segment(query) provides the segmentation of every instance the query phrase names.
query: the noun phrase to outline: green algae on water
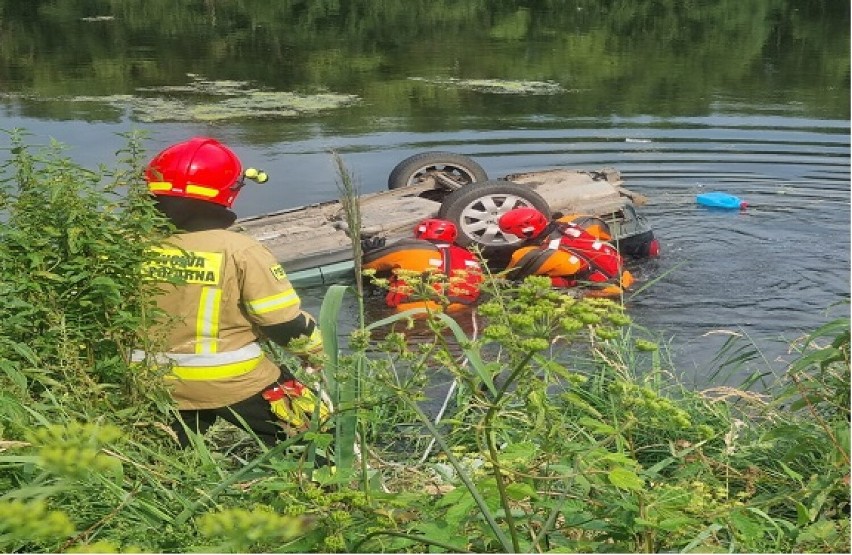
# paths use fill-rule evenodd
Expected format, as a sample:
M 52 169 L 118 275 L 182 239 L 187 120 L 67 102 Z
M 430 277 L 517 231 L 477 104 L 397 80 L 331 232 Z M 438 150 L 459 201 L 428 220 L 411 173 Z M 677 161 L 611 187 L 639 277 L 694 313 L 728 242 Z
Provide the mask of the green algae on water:
M 496 94 L 537 95 L 551 95 L 566 92 L 560 84 L 550 81 L 526 81 L 491 79 L 471 79 L 410 77 L 410 80 L 419 81 L 436 85 L 448 86 L 480 92 Z
M 146 123 L 173 122 L 210 122 L 241 119 L 262 118 L 286 118 L 313 114 L 346 107 L 358 102 L 358 96 L 325 92 L 311 94 L 285 91 L 261 90 L 244 81 L 224 80 L 209 80 L 190 74 L 190 80 L 187 84 L 139 88 L 134 95 L 53 97 L 49 98 L 16 94 L 15 97 L 44 102 L 60 100 L 73 103 L 99 103 L 123 110 L 129 109 L 132 119 Z

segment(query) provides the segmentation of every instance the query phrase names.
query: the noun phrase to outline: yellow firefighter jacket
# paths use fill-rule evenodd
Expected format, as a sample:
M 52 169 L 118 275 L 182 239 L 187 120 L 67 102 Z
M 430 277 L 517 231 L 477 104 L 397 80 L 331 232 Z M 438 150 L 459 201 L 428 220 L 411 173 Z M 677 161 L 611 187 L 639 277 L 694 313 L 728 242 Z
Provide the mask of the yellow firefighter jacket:
M 281 376 L 279 368 L 264 355 L 258 342 L 258 327 L 286 323 L 302 315 L 313 323 L 311 316 L 301 311 L 299 298 L 282 268 L 268 249 L 251 237 L 222 228 L 175 234 L 165 245 L 155 250 L 155 258 L 145 268 L 146 277 L 162 282 L 162 293 L 157 299 L 158 306 L 174 319 L 164 325 L 168 332 L 165 353 L 134 352 L 134 359 L 139 360 L 147 356 L 172 366 L 167 378 L 178 408 L 182 410 L 224 407 L 245 399 L 266 388 Z M 307 348 L 312 351 L 321 344 L 319 330 L 315 327 Z

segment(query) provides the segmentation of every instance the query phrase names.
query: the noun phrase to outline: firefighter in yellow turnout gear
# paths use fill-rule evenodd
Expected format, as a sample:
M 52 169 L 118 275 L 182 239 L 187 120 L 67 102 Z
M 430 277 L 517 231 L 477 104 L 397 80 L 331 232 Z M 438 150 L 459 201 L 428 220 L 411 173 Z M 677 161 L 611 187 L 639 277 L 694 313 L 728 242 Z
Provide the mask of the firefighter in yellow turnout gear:
M 265 182 L 265 174 L 250 169 L 243 174 L 239 159 L 228 147 L 211 138 L 199 137 L 168 147 L 149 163 L 144 175 L 160 209 L 178 229 L 156 252 L 144 271 L 149 278 L 163 283 L 156 303 L 172 319 L 164 324 L 168 330 L 165 353 L 134 352 L 135 360 L 151 359 L 171 367 L 166 377 L 183 422 L 191 430 L 202 433 L 219 417 L 239 426 L 246 426 L 270 446 L 287 433 L 304 430 L 309 424 L 318 400 L 313 392 L 271 361 L 262 351 L 260 341 L 271 340 L 303 358 L 322 350 L 321 335 L 313 317 L 301 309 L 300 298 L 271 252 L 254 238 L 229 230 L 237 216 L 229 209 L 247 177 Z M 182 422 L 172 423 L 181 445 L 189 443 Z M 329 418 L 328 408 L 321 403 L 320 418 Z M 298 348 L 291 348 L 291 341 L 302 338 Z

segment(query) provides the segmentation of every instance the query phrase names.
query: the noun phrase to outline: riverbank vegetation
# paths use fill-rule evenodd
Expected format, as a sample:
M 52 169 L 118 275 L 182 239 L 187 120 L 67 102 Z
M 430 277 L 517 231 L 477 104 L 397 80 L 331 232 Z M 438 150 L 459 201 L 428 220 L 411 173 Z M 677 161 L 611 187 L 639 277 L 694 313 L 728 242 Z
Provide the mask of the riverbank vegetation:
M 535 278 L 513 287 L 490 285 L 483 303 L 464 325 L 447 315 L 397 315 L 373 323 L 362 319 L 351 334 L 338 330 L 339 309 L 352 287 L 331 286 L 319 314 L 326 347 L 322 388 L 335 403 L 334 427 L 306 431 L 309 448 L 295 454 L 285 442 L 269 450 L 244 432 L 222 426 L 181 451 L 165 425 L 172 408 L 154 370 L 141 370 L 126 359 L 130 346 L 158 338 L 138 336 L 155 314 L 138 270 L 161 225 L 138 179 L 142 153 L 139 138 L 131 135 L 118 155 L 118 169 L 83 169 L 66 159 L 59 144 L 36 151 L 15 133 L 0 185 L 0 447 L 0 550 L 7 552 L 663 552 L 849 552 L 850 389 L 848 316 L 832 320 L 791 346 L 798 354 L 783 376 L 760 392 L 725 386 L 699 392 L 682 387 L 662 348 L 648 339 L 619 302 L 565 296 Z M 314 449 L 332 449 L 335 466 L 314 468 L 306 463 Z M 295 363 L 284 352 L 270 351 L 284 365 Z

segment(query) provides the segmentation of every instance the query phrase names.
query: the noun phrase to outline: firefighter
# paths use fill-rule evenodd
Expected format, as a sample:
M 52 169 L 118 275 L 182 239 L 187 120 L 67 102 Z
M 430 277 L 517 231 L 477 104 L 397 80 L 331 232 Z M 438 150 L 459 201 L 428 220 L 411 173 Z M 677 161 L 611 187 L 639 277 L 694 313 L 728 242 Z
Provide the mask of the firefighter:
M 380 245 L 364 253 L 363 269 L 376 270 L 377 276 L 389 278 L 390 287 L 385 299 L 387 305 L 401 311 L 418 307 L 451 312 L 476 302 L 480 293 L 480 287 L 483 277 L 481 265 L 473 253 L 455 244 L 458 234 L 455 224 L 443 219 L 429 218 L 414 226 L 414 239 L 404 239 L 388 245 Z M 418 290 L 417 282 L 425 283 L 428 291 Z
M 197 137 L 170 146 L 155 156 L 147 166 L 144 177 L 160 211 L 171 221 L 176 230 L 155 252 L 144 270 L 147 278 L 161 282 L 157 305 L 169 318 L 163 352 L 134 351 L 134 360 L 152 360 L 171 366 L 166 378 L 181 418 L 172 424 L 181 446 L 190 443 L 185 427 L 202 434 L 218 417 L 251 430 L 267 445 L 306 428 L 317 404 L 315 394 L 285 369 L 281 369 L 262 352 L 261 341 L 268 340 L 284 347 L 303 359 L 322 351 L 321 334 L 313 317 L 300 308 L 300 299 L 284 271 L 269 250 L 253 238 L 228 229 L 237 217 L 230 209 L 247 178 L 264 183 L 268 176 L 251 167 L 243 173 L 240 161 L 231 149 L 213 138 Z M 320 402 L 322 419 L 329 417 L 327 406 Z
M 522 207 L 508 211 L 499 218 L 498 225 L 504 233 L 516 236 L 524 240 L 522 246 L 512 253 L 507 275 L 510 279 L 521 280 L 530 275 L 548 275 L 554 287 L 590 286 L 587 294 L 593 296 L 618 296 L 635 281 L 629 271 L 623 270 L 623 259 L 616 249 L 606 241 L 612 238 L 605 221 L 589 216 L 563 217 L 552 221 L 535 208 Z

